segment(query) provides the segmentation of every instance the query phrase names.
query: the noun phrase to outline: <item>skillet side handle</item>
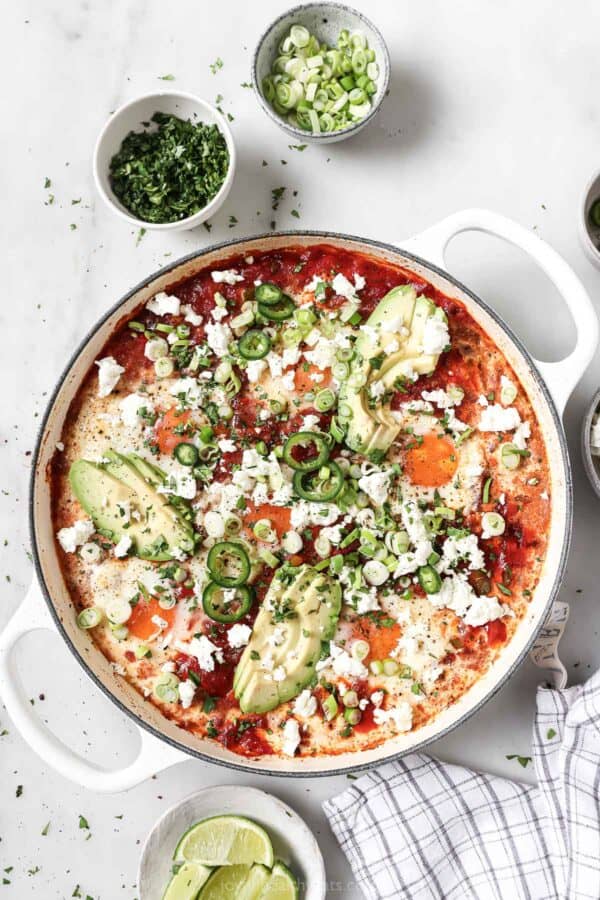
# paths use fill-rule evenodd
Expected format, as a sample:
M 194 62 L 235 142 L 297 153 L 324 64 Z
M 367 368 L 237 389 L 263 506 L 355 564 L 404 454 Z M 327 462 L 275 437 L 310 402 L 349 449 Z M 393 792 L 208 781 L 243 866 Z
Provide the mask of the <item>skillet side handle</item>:
M 189 759 L 187 755 L 169 746 L 151 735 L 143 729 L 139 729 L 141 745 L 137 758 L 125 768 L 114 770 L 106 770 L 80 756 L 49 731 L 34 711 L 24 690 L 16 665 L 16 650 L 19 642 L 26 633 L 41 629 L 51 631 L 56 630 L 38 585 L 34 579 L 23 602 L 11 618 L 0 636 L 0 695 L 13 722 L 23 738 L 42 760 L 66 778 L 90 790 L 105 793 L 124 791 L 142 782 L 154 774 L 179 762 Z
M 594 355 L 598 341 L 598 320 L 589 296 L 575 273 L 562 257 L 548 244 L 522 226 L 505 217 L 484 209 L 473 208 L 455 213 L 418 235 L 398 243 L 400 247 L 446 269 L 445 252 L 450 241 L 457 235 L 466 231 L 479 231 L 500 237 L 525 251 L 540 267 L 552 281 L 569 309 L 576 328 L 577 337 L 574 349 L 563 359 L 557 362 L 534 361 L 549 389 L 558 411 L 562 414 L 570 396 Z

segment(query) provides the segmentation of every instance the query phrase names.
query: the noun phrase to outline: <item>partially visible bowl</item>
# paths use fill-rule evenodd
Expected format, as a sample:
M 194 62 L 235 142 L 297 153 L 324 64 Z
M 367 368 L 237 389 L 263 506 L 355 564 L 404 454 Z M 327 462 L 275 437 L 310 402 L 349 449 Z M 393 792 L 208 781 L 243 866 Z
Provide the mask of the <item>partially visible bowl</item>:
M 187 797 L 166 811 L 154 826 L 143 846 L 138 869 L 138 888 L 140 900 L 160 900 L 171 875 L 172 854 L 181 836 L 194 824 L 202 819 L 221 814 L 234 814 L 251 818 L 267 830 L 272 841 L 276 857 L 282 859 L 296 875 L 300 885 L 300 900 L 324 900 L 326 893 L 326 874 L 322 855 L 313 833 L 296 812 L 276 797 L 261 790 L 241 785 L 225 785 L 206 788 Z
M 96 143 L 93 160 L 93 170 L 96 186 L 102 198 L 110 209 L 132 225 L 150 230 L 169 231 L 187 230 L 198 226 L 216 213 L 226 199 L 233 182 L 236 160 L 235 146 L 230 129 L 224 117 L 209 103 L 191 94 L 180 92 L 158 92 L 139 97 L 127 103 L 114 112 L 101 131 Z M 215 197 L 202 209 L 193 215 L 179 221 L 167 223 L 156 223 L 144 221 L 131 213 L 115 195 L 110 184 L 109 169 L 112 157 L 118 152 L 125 137 L 132 131 L 143 131 L 143 123 L 149 122 L 155 112 L 161 112 L 197 123 L 216 124 L 224 137 L 229 155 L 229 165 L 224 182 Z
M 600 457 L 592 453 L 592 448 L 591 436 L 594 419 L 597 413 L 600 413 L 600 390 L 595 393 L 587 412 L 583 420 L 581 438 L 582 455 L 585 469 L 591 484 L 597 496 L 600 497 Z
M 252 72 L 253 85 L 260 104 L 271 120 L 290 135 L 302 143 L 316 143 L 325 144 L 343 140 L 357 133 L 374 119 L 388 90 L 390 74 L 390 59 L 386 44 L 379 30 L 365 15 L 343 4 L 315 2 L 297 6 L 278 17 L 269 25 L 260 38 L 254 53 Z M 263 95 L 262 85 L 264 77 L 269 74 L 273 61 L 278 54 L 279 45 L 293 24 L 303 25 L 321 41 L 333 47 L 341 30 L 360 31 L 366 36 L 369 47 L 375 51 L 379 71 L 376 93 L 371 97 L 372 109 L 364 118 L 346 128 L 330 132 L 317 134 L 295 127 L 280 116 Z
M 596 267 L 600 268 L 600 227 L 596 227 L 590 220 L 590 211 L 595 201 L 600 200 L 600 171 L 598 171 L 587 184 L 581 201 L 579 217 L 579 231 L 581 243 L 588 258 Z

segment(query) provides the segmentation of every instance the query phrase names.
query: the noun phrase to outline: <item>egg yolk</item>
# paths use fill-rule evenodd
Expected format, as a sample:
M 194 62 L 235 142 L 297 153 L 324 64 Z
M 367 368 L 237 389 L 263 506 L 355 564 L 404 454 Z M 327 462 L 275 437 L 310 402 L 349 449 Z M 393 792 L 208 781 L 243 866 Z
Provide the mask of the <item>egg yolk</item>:
M 431 432 L 424 435 L 420 444 L 408 450 L 405 459 L 405 472 L 412 483 L 425 487 L 439 487 L 449 482 L 455 474 L 458 464 L 456 449 L 449 439 L 435 432 Z

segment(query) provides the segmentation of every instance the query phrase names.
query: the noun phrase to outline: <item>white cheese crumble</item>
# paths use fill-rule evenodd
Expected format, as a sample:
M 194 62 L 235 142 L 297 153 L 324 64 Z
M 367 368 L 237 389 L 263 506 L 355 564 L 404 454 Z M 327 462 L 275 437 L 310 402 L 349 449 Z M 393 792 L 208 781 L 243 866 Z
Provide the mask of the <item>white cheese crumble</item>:
M 397 730 L 401 732 L 411 731 L 412 725 L 412 709 L 409 703 L 405 701 L 400 701 L 397 706 L 386 709 L 380 707 L 376 707 L 373 714 L 375 724 L 382 725 L 389 723 Z
M 68 553 L 75 553 L 78 547 L 86 543 L 91 536 L 95 531 L 95 526 L 91 519 L 77 520 L 72 526 L 60 529 L 57 534 L 57 538 L 63 550 Z
M 318 425 L 320 420 L 319 417 L 313 414 L 310 414 L 303 417 L 301 430 L 306 431 L 311 431 Z
M 484 408 L 480 416 L 478 427 L 481 432 L 500 432 L 511 431 L 517 429 L 521 423 L 520 415 L 517 409 L 513 407 L 503 407 L 497 403 Z
M 190 677 L 187 680 L 178 682 L 178 689 L 180 701 L 183 709 L 187 709 L 191 707 L 196 691 L 196 686 Z
M 211 274 L 212 281 L 216 283 L 225 283 L 229 285 L 233 285 L 244 280 L 242 275 L 240 275 L 236 269 L 228 269 L 230 270 L 212 271 Z
M 370 701 L 375 707 L 379 707 L 382 703 L 384 698 L 384 691 L 377 691 L 372 693 L 370 697 Z
M 447 321 L 433 316 L 429 316 L 426 321 L 423 334 L 422 347 L 423 353 L 435 355 L 439 354 L 449 345 L 450 341 Z
M 236 446 L 235 442 L 230 439 L 219 439 L 218 444 L 219 450 L 223 453 L 231 453 L 236 451 Z
M 258 382 L 267 367 L 267 362 L 263 359 L 256 360 L 250 360 L 247 365 L 246 372 L 249 382 L 254 383 Z
M 531 435 L 531 428 L 529 422 L 524 421 L 516 429 L 513 436 L 513 442 L 518 449 L 525 450 L 527 441 Z
M 285 679 L 286 675 L 286 671 L 284 666 L 280 665 L 274 669 L 272 673 L 273 681 L 277 682 L 281 682 Z
M 359 660 L 354 658 L 345 650 L 330 640 L 329 658 L 318 661 L 316 665 L 316 671 L 318 672 L 330 666 L 337 675 L 355 678 L 363 678 L 368 676 L 368 670 Z
M 285 755 L 293 757 L 300 743 L 299 723 L 293 718 L 288 718 L 283 729 L 283 743 L 282 750 Z
M 197 659 L 200 668 L 204 671 L 213 671 L 215 667 L 215 658 L 217 662 L 223 662 L 223 654 L 219 647 L 212 642 L 204 635 L 200 635 L 200 637 L 195 637 L 188 643 L 177 641 L 176 646 L 180 651 Z
M 464 560 L 468 561 L 470 570 L 476 570 L 485 568 L 485 559 L 483 551 L 479 548 L 477 535 L 473 534 L 461 537 L 448 536 L 443 544 L 442 559 L 439 565 L 442 572 L 454 566 L 460 561 Z
M 181 312 L 184 313 L 185 321 L 189 323 L 194 326 L 199 326 L 203 321 L 203 316 L 195 312 L 195 311 L 191 305 L 183 304 L 181 307 Z
M 354 275 L 354 285 L 341 273 L 337 273 L 331 282 L 331 286 L 336 295 L 342 296 L 349 301 L 355 301 L 357 298 L 357 292 L 363 289 L 365 285 L 365 279 L 361 276 L 357 274 Z
M 293 714 L 303 718 L 307 718 L 315 714 L 317 710 L 317 701 L 309 689 L 305 689 L 296 697 L 293 708 Z
M 169 314 L 175 316 L 180 315 L 180 300 L 176 296 L 168 294 L 164 292 L 160 292 L 151 298 L 145 306 L 148 310 L 158 316 L 161 316 Z
M 235 649 L 238 649 L 244 646 L 248 643 L 252 630 L 248 625 L 237 623 L 231 627 L 227 633 L 227 639 L 230 646 Z
M 388 496 L 390 476 L 391 472 L 382 470 L 371 472 L 361 477 L 358 482 L 359 487 L 377 507 L 386 502 Z
M 196 379 L 192 377 L 186 377 L 175 380 L 170 386 L 169 393 L 176 397 L 182 397 L 186 404 L 190 406 L 194 406 L 199 405 L 202 401 L 202 390 Z
M 222 357 L 228 354 L 228 344 L 232 341 L 233 337 L 232 333 L 229 327 L 218 322 L 214 323 L 206 323 L 206 338 L 209 346 L 216 356 Z
M 125 371 L 124 367 L 118 364 L 111 355 L 95 362 L 99 369 L 98 376 L 98 397 L 103 398 L 107 396 L 113 391 L 120 379 L 121 374 Z
M 431 402 L 441 409 L 448 409 L 454 406 L 460 405 L 462 398 L 461 394 L 457 392 L 453 395 L 442 389 L 438 389 L 430 391 L 423 391 L 421 395 L 423 400 Z
M 123 535 L 113 549 L 113 553 L 116 558 L 122 558 L 127 556 L 128 552 L 132 545 L 132 539 L 127 535 Z
M 479 626 L 484 625 L 488 622 L 501 618 L 512 613 L 509 608 L 499 603 L 495 597 L 487 596 L 475 596 L 469 609 L 464 618 L 466 624 L 472 626 Z

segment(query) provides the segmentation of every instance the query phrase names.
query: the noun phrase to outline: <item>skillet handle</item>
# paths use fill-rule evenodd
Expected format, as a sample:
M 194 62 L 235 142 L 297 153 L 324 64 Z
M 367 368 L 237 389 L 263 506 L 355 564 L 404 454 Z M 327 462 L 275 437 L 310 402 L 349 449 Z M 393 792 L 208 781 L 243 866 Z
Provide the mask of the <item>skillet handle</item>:
M 126 790 L 140 783 L 156 773 L 177 763 L 190 759 L 187 755 L 171 747 L 142 729 L 138 729 L 140 736 L 140 748 L 137 758 L 123 769 L 107 770 L 81 757 L 49 731 L 37 715 L 24 691 L 16 664 L 16 650 L 19 642 L 25 634 L 40 629 L 57 631 L 35 578 L 24 600 L 7 624 L 0 637 L 0 693 L 10 717 L 23 738 L 44 762 L 68 779 L 90 790 L 109 793 Z
M 546 382 L 559 413 L 563 412 L 570 395 L 586 369 L 594 354 L 598 343 L 598 319 L 588 294 L 570 266 L 552 247 L 524 227 L 505 217 L 484 209 L 473 208 L 454 213 L 420 234 L 399 243 L 401 247 L 445 269 L 445 252 L 448 244 L 457 235 L 466 231 L 479 231 L 500 237 L 525 251 L 540 267 L 554 284 L 569 309 L 576 328 L 577 336 L 575 347 L 565 358 L 557 362 L 534 361 L 538 370 Z

